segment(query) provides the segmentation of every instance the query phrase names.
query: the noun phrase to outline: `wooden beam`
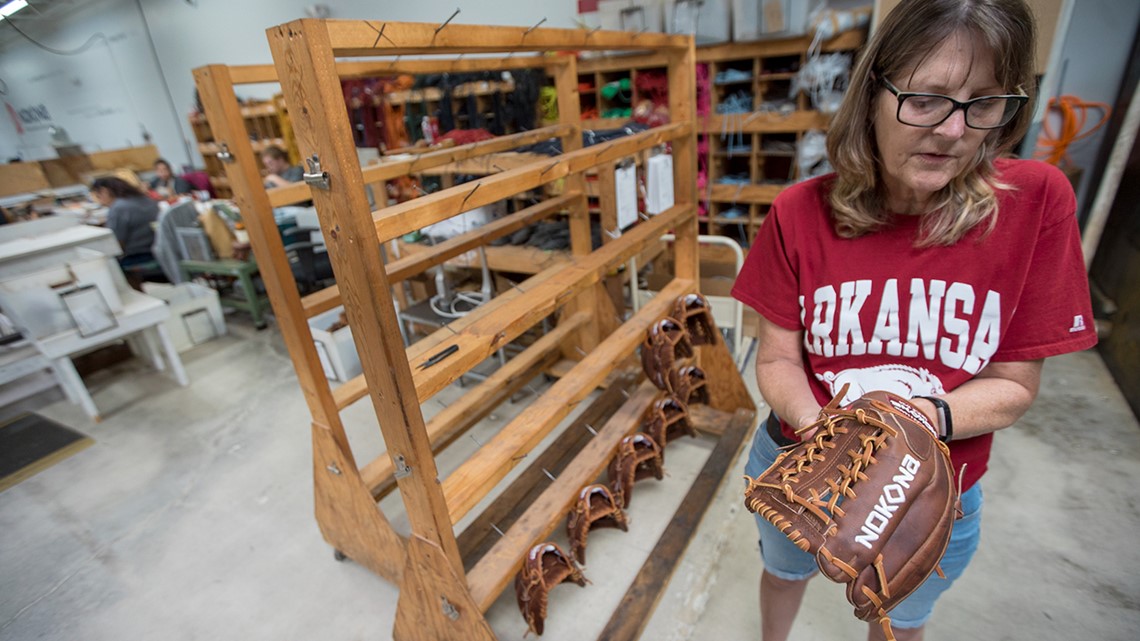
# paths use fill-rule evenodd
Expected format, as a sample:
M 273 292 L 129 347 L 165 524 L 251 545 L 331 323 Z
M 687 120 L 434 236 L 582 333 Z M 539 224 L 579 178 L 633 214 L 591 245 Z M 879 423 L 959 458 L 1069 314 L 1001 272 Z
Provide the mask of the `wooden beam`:
M 444 498 L 438 483 L 437 470 L 402 343 L 396 339 L 399 329 L 388 280 L 370 217 L 365 188 L 327 32 L 318 21 L 295 21 L 266 30 L 279 76 L 288 79 L 282 86 L 300 149 L 319 157 L 322 168 L 333 177 L 329 189 L 312 189 L 312 196 L 325 236 L 328 253 L 346 302 L 346 310 L 381 432 L 390 454 L 408 462 L 408 473 L 397 479 L 413 534 L 439 547 L 447 563 L 460 574 L 463 570 Z
M 635 34 L 618 31 L 589 31 L 582 29 L 566 29 L 464 25 L 460 28 L 449 29 L 437 23 L 398 23 L 375 20 L 301 20 L 325 27 L 337 57 L 422 54 L 531 52 L 629 49 L 635 47 L 648 50 L 685 48 L 692 41 L 692 37 L 648 32 Z
M 342 302 L 339 289 L 335 284 L 301 298 L 305 316 L 310 318 L 332 309 L 341 305 Z
M 493 203 L 513 195 L 610 161 L 615 161 L 632 154 L 673 140 L 692 135 L 693 129 L 689 122 L 675 122 L 667 125 L 555 157 L 547 161 L 540 161 L 424 196 L 373 212 L 376 230 L 380 243 L 481 206 Z
M 581 316 L 575 316 L 564 320 L 556 327 L 509 361 L 477 386 L 434 416 L 427 424 L 426 429 L 433 452 L 438 452 L 489 413 L 504 400 L 512 395 L 524 384 L 555 361 L 560 344 L 588 319 Z M 381 453 L 378 457 L 361 469 L 361 477 L 377 501 L 395 486 L 392 461 L 386 453 Z
M 611 384 L 539 455 L 527 459 L 532 461 L 526 470 L 467 526 L 457 539 L 465 565 L 469 570 L 501 538 L 492 525 L 502 530 L 509 529 L 550 483 L 546 473 L 559 477 L 580 451 L 593 437 L 594 426 L 601 426 L 624 402 L 637 377 L 636 371 L 620 372 Z
M 547 200 L 457 236 L 423 251 L 388 263 L 386 269 L 390 282 L 395 283 L 419 274 L 456 256 L 514 232 L 526 226 L 549 217 L 565 209 L 578 194 L 568 193 L 561 196 Z M 341 305 L 339 289 L 334 285 L 301 299 L 306 315 L 310 318 Z
M 605 424 L 559 476 L 559 483 L 551 483 L 468 574 L 468 584 L 475 605 L 485 611 L 491 606 L 516 573 L 529 548 L 544 539 L 562 522 L 582 487 L 594 481 L 607 466 L 622 439 L 639 427 L 642 416 L 660 392 L 646 380 L 637 390 Z
M 501 308 L 520 298 L 523 294 L 522 289 L 511 289 L 477 308 L 470 313 L 451 322 L 447 327 L 419 340 L 406 350 L 405 357 L 413 368 L 445 345 L 445 341 L 471 327 L 477 320 L 496 313 Z M 357 376 L 334 391 L 334 397 L 338 405 L 342 409 L 367 395 L 368 389 L 364 376 Z M 526 286 L 528 291 L 548 281 L 560 272 L 560 268 L 551 268 L 533 276 L 519 286 Z M 420 403 L 430 398 L 430 394 L 418 399 Z M 455 367 L 454 361 L 448 358 L 448 367 Z
M 566 63 L 566 56 L 528 55 L 505 58 L 433 59 L 394 59 L 342 62 L 336 63 L 336 72 L 340 78 L 345 79 L 403 74 L 459 73 L 464 72 L 510 70 L 537 68 L 546 68 Z M 268 65 L 233 65 L 229 66 L 234 85 L 246 84 L 279 83 L 275 66 Z
M 387 267 L 390 279 L 395 282 L 404 280 L 427 270 L 465 252 L 487 244 L 494 240 L 511 234 L 520 229 L 565 210 L 580 194 L 576 192 L 568 192 L 496 220 L 431 247 L 428 251 L 407 256 L 392 262 Z
M 550 159 L 547 155 L 528 152 L 503 152 L 460 161 L 418 172 L 422 175 L 437 176 L 462 174 L 475 175 L 489 175 L 516 168 L 541 159 Z
M 668 76 L 668 94 L 671 122 L 691 122 L 695 117 L 694 105 L 696 101 L 695 76 L 688 71 L 694 69 L 695 49 L 691 41 L 689 47 L 681 52 L 671 52 L 671 57 Z M 674 176 L 674 194 L 676 203 L 696 203 L 697 155 L 696 132 L 692 132 L 673 141 L 672 149 Z M 678 225 L 674 232 L 677 240 L 674 245 L 674 273 L 676 277 L 699 282 L 699 264 L 698 222 L 695 217 Z
M 676 297 L 696 290 L 694 281 L 674 280 L 636 314 L 616 330 L 574 367 L 570 374 L 554 383 L 551 388 L 444 480 L 443 489 L 451 521 L 456 522 L 465 515 L 543 438 L 588 394 L 605 379 L 614 363 L 626 357 L 643 341 L 645 330 L 670 310 Z
M 410 158 L 391 159 L 382 163 L 361 168 L 363 179 L 366 184 L 394 178 L 459 161 L 513 149 L 564 135 L 568 125 L 555 125 L 530 131 L 498 137 L 488 140 L 415 155 Z M 289 205 L 311 199 L 311 192 L 307 183 L 295 183 L 269 190 L 269 198 L 274 207 Z
M 551 268 L 558 273 L 537 287 L 519 286 L 525 294 L 499 306 L 482 305 L 465 316 L 465 326 L 440 329 L 408 350 L 417 392 L 421 400 L 429 398 L 545 317 L 553 313 L 570 299 L 590 286 L 601 281 L 605 274 L 627 261 L 670 229 L 695 219 L 693 205 L 675 207 L 631 229 L 624 242 L 610 244 L 584 257 L 576 257 L 568 263 Z M 446 359 L 447 367 L 420 368 L 421 363 L 441 350 L 452 346 L 459 348 Z
M 598 641 L 636 641 L 640 637 L 696 531 L 704 514 L 713 501 L 753 424 L 755 413 L 747 410 L 739 410 L 734 415 L 693 484 L 689 489 L 673 517 L 623 598 L 621 603 L 614 611 L 606 627 L 598 637 Z

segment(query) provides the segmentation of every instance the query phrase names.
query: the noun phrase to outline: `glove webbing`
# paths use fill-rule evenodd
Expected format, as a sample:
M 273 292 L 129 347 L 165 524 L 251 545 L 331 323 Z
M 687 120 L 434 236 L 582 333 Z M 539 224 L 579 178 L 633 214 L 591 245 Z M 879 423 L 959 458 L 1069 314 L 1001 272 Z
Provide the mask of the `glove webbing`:
M 797 433 L 818 428 L 814 437 L 799 453 L 785 452 L 778 457 L 776 463 L 786 460 L 786 464 L 778 469 L 781 476 L 779 485 L 754 481 L 754 487 L 766 487 L 783 490 L 786 501 L 803 506 L 822 522 L 830 525 L 824 536 L 830 535 L 837 528 L 830 514 L 844 516 L 843 510 L 837 503 L 843 497 L 854 498 L 856 494 L 853 485 L 868 478 L 863 471 L 876 462 L 874 452 L 882 448 L 887 438 L 897 436 L 897 431 L 889 425 L 869 415 L 861 408 L 853 411 L 841 410 L 829 406 L 821 411 L 819 420 L 798 430 Z M 830 490 L 828 500 L 814 488 L 808 489 L 809 497 L 805 498 L 794 491 L 791 484 L 799 484 L 800 474 L 812 472 L 812 463 L 826 461 L 825 452 L 837 446 L 833 441 L 837 435 L 845 434 L 850 430 L 841 424 L 845 420 L 852 420 L 876 428 L 877 432 L 860 435 L 861 450 L 849 449 L 846 453 L 850 460 L 850 465 L 839 465 L 835 468 L 840 474 L 840 480 L 824 479 Z M 778 510 L 754 498 L 750 506 L 756 513 L 770 522 L 802 550 L 808 551 L 809 543 L 798 530 L 789 533 L 792 523 L 781 516 Z

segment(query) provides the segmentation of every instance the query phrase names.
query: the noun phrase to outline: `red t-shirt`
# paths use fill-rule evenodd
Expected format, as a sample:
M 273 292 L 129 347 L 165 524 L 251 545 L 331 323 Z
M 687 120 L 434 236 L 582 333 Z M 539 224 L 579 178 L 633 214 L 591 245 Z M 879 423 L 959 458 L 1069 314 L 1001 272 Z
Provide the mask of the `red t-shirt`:
M 999 180 L 1016 188 L 998 191 L 999 212 L 995 229 L 987 236 L 980 225 L 950 247 L 915 248 L 920 216 L 896 216 L 890 228 L 855 239 L 842 239 L 834 232 L 826 196 L 833 176 L 824 176 L 789 187 L 776 198 L 735 283 L 732 294 L 779 327 L 804 333 L 803 355 L 807 377 L 818 403 L 825 404 L 847 383 L 851 384 L 843 403 L 849 402 L 872 390 L 887 390 L 906 397 L 947 393 L 973 377 L 991 361 L 1027 361 L 1089 348 L 1096 343 L 1072 188 L 1059 169 L 1037 161 L 999 160 L 996 164 Z M 992 433 L 949 443 L 956 471 L 967 465 L 961 490 L 969 489 L 984 473 L 992 443 Z M 794 436 L 788 424 L 783 425 L 785 435 Z

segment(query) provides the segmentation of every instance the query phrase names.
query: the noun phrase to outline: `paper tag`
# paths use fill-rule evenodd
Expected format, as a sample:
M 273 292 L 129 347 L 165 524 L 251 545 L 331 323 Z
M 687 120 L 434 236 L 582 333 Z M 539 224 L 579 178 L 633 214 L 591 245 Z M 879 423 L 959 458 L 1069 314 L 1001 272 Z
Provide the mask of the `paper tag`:
M 649 214 L 656 215 L 674 206 L 673 160 L 671 154 L 658 154 L 649 158 L 646 164 L 646 209 Z
M 636 166 L 631 163 L 624 167 L 618 167 L 615 171 L 615 183 L 617 211 L 617 221 L 619 229 L 626 229 L 638 220 L 636 177 Z

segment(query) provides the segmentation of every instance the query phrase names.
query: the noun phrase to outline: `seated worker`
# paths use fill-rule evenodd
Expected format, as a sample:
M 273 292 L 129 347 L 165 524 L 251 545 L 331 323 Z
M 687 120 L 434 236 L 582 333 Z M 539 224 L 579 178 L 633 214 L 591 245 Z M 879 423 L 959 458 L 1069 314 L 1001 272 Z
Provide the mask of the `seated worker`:
M 163 198 L 169 198 L 174 196 L 192 193 L 193 187 L 183 178 L 174 176 L 171 166 L 166 160 L 159 158 L 154 164 L 155 177 L 149 182 L 149 188 Z
M 266 188 L 282 187 L 291 183 L 300 182 L 303 178 L 303 170 L 301 166 L 290 165 L 288 155 L 284 150 L 277 146 L 268 146 L 261 153 L 261 160 L 268 173 L 263 181 Z
M 118 177 L 106 177 L 95 180 L 91 187 L 91 193 L 94 200 L 109 209 L 105 225 L 115 234 L 124 254 L 118 258 L 121 266 L 128 267 L 155 260 L 151 248 L 155 239 L 154 225 L 159 213 L 158 203 L 130 184 Z

